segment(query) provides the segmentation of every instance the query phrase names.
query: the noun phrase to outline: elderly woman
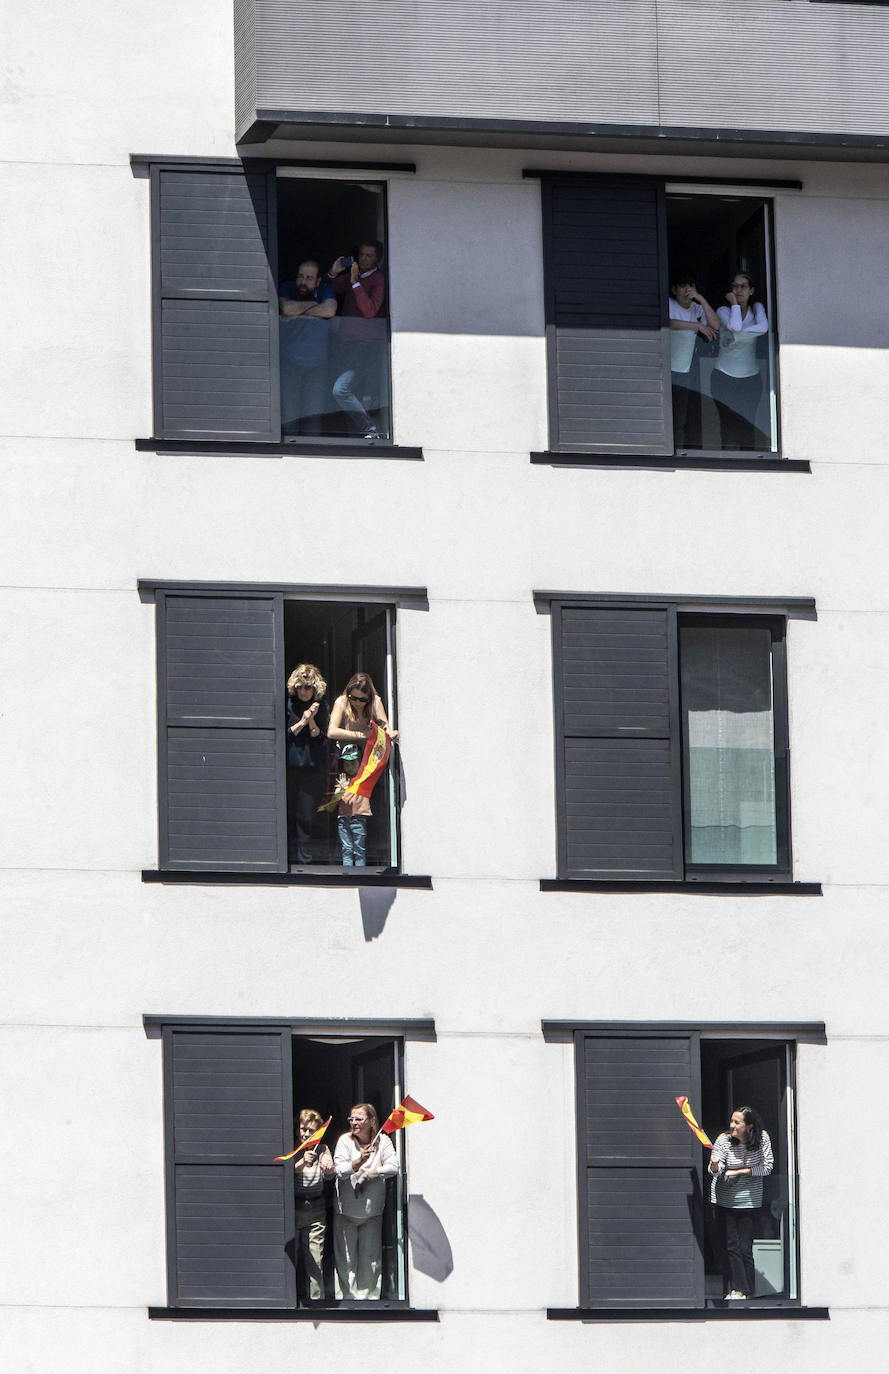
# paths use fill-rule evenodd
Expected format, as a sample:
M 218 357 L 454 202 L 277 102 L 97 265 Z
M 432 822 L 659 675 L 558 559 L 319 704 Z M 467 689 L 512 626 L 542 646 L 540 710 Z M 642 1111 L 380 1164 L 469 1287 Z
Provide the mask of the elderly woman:
M 394 1176 L 398 1171 L 397 1156 L 388 1134 L 379 1135 L 377 1112 L 370 1103 L 359 1103 L 352 1107 L 349 1117 L 350 1131 L 339 1138 L 334 1153 L 334 1164 L 337 1181 L 337 1211 L 334 1218 L 334 1249 L 337 1297 L 354 1299 L 379 1300 L 382 1288 L 382 1215 L 385 1203 L 387 1177 Z
M 313 1300 L 321 1300 L 323 1296 L 323 1269 L 326 1228 L 326 1213 L 324 1193 L 324 1181 L 334 1176 L 334 1165 L 329 1149 L 324 1144 L 316 1143 L 315 1147 L 303 1151 L 294 1162 L 295 1218 L 299 1262 L 306 1296 Z M 320 1113 L 314 1109 L 304 1108 L 299 1113 L 299 1134 L 301 1143 L 307 1141 L 323 1124 Z
M 729 1288 L 727 1300 L 745 1299 L 755 1294 L 755 1276 L 753 1256 L 753 1243 L 756 1218 L 762 1205 L 763 1188 L 762 1179 L 772 1173 L 774 1160 L 770 1139 L 756 1110 L 746 1105 L 732 1112 L 729 1130 L 720 1134 L 713 1147 L 709 1167 L 711 1176 L 711 1200 L 717 1206 L 725 1255 Z
M 287 753 L 288 843 L 289 857 L 300 864 L 312 863 L 311 842 L 315 813 L 327 780 L 328 766 L 327 732 L 330 720 L 330 711 L 324 699 L 327 685 L 315 664 L 301 663 L 292 672 L 287 683 Z

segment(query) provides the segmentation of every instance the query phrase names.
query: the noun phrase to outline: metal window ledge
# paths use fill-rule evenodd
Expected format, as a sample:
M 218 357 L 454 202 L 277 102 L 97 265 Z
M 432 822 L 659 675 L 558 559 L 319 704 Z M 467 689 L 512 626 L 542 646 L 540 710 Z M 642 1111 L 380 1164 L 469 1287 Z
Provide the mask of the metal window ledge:
M 360 870 L 332 870 L 324 873 L 316 872 L 272 873 L 186 870 L 178 871 L 142 870 L 141 877 L 144 883 L 179 885 L 244 885 L 328 887 L 376 887 L 432 890 L 432 878 L 428 875 L 397 874 L 371 868 Z
M 768 457 L 749 457 L 662 455 L 631 455 L 616 453 L 536 451 L 530 453 L 531 464 L 565 467 L 626 469 L 643 469 L 664 472 L 687 470 L 705 470 L 751 472 L 812 472 L 809 460 Z
M 325 441 L 316 439 L 279 441 L 227 441 L 217 438 L 180 439 L 136 438 L 134 444 L 137 451 L 168 455 L 269 456 L 394 459 L 400 460 L 423 461 L 423 448 L 370 440 L 362 442 L 332 439 Z
M 539 879 L 540 892 L 637 893 L 677 893 L 703 895 L 760 896 L 822 896 L 821 882 L 751 881 L 740 879 L 722 881 L 704 880 L 700 881 L 688 880 L 681 881 L 651 880 Z
M 830 1320 L 829 1309 L 825 1307 L 807 1307 L 787 1305 L 759 1305 L 747 1302 L 702 1309 L 692 1308 L 608 1308 L 594 1309 L 548 1308 L 545 1313 L 548 1321 L 576 1321 L 589 1323 L 615 1321 L 632 1323 L 645 1322 L 696 1321 Z
M 147 1307 L 148 1320 L 191 1321 L 207 1322 L 222 1321 L 307 1322 L 369 1322 L 373 1323 L 400 1322 L 439 1322 L 439 1315 L 437 1309 L 416 1309 L 383 1306 L 371 1302 L 361 1306 L 339 1307 L 311 1306 L 295 1309 L 259 1308 L 189 1308 Z

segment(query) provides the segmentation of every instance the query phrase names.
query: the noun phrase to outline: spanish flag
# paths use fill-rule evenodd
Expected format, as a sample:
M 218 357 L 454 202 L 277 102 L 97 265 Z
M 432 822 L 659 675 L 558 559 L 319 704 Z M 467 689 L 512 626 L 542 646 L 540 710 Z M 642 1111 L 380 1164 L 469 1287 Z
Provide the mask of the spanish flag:
M 400 1105 L 393 1110 L 381 1127 L 381 1131 L 390 1134 L 409 1125 L 435 1119 L 433 1115 L 420 1105 L 416 1100 L 409 1096 L 405 1096 Z
M 381 726 L 374 722 L 358 772 L 345 790 L 345 795 L 353 794 L 369 798 L 389 759 L 391 744 L 389 737 Z
M 286 1161 L 294 1157 L 303 1150 L 309 1149 L 315 1144 L 319 1143 L 324 1135 L 333 1117 L 328 1117 L 327 1121 L 320 1127 L 305 1141 L 301 1143 L 298 1147 L 288 1154 L 281 1156 L 275 1158 L 274 1162 Z
M 712 1148 L 712 1142 L 699 1125 L 692 1112 L 686 1096 L 677 1096 L 675 1100 L 690 1129 L 704 1147 Z

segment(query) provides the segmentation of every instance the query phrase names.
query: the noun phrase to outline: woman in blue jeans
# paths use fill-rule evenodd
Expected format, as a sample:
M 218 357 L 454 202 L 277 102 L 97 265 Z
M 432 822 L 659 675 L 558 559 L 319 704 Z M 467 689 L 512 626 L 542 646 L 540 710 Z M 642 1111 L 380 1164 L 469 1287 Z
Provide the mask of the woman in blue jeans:
M 349 680 L 342 694 L 333 704 L 327 738 L 339 742 L 341 759 L 346 764 L 354 763 L 355 767 L 342 770 L 354 776 L 360 763 L 373 723 L 380 725 L 392 741 L 398 740 L 398 732 L 390 728 L 383 704 L 369 675 L 365 673 L 355 673 Z M 342 851 L 343 866 L 365 866 L 367 818 L 372 814 L 369 798 L 351 794 L 341 800 L 338 807 L 338 830 Z

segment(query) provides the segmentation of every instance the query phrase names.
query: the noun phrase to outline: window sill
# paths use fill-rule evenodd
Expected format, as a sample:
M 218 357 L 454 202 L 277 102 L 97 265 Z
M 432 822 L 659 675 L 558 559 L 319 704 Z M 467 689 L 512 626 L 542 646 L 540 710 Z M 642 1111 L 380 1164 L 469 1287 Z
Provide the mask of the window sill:
M 321 456 L 337 458 L 350 457 L 423 461 L 423 449 L 418 447 L 400 446 L 387 441 L 356 441 L 312 438 L 265 442 L 259 441 L 227 441 L 199 438 L 191 440 L 173 439 L 138 438 L 134 441 L 136 450 L 164 455 L 186 454 L 276 456 Z
M 590 1323 L 603 1321 L 638 1322 L 700 1321 L 803 1320 L 830 1320 L 829 1308 L 747 1303 L 724 1304 L 724 1306 L 708 1308 L 580 1308 L 574 1309 L 550 1308 L 546 1310 L 547 1321 L 576 1321 Z
M 537 465 L 595 468 L 617 468 L 644 469 L 668 472 L 679 470 L 705 470 L 757 472 L 812 472 L 809 460 L 749 456 L 731 457 L 714 455 L 695 457 L 684 455 L 629 455 L 614 453 L 580 453 L 549 451 L 540 451 L 529 454 L 531 463 Z
M 332 868 L 327 872 L 243 872 L 187 870 L 141 870 L 142 883 L 181 885 L 221 885 L 373 887 L 432 890 L 432 880 L 430 875 L 398 874 L 379 869 L 345 870 Z
M 659 893 L 689 893 L 699 895 L 737 895 L 822 896 L 822 887 L 819 882 L 809 883 L 795 882 L 779 879 L 772 881 L 748 881 L 740 879 L 720 881 L 706 880 L 627 880 L 565 879 L 539 879 L 540 892 L 634 893 L 654 892 Z
M 414 1309 L 369 1303 L 361 1307 L 356 1306 L 342 1307 L 310 1306 L 298 1309 L 260 1308 L 186 1308 L 148 1307 L 148 1320 L 191 1321 L 210 1322 L 217 1321 L 312 1322 L 369 1322 L 374 1323 L 397 1322 L 439 1322 L 438 1309 Z

